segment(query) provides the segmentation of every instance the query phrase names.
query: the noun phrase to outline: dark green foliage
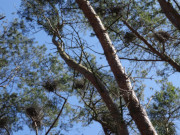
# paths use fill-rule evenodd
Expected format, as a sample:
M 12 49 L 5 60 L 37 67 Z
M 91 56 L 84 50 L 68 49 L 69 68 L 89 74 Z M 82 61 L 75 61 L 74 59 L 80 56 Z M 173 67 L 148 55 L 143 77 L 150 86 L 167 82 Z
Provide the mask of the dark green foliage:
M 27 32 L 27 28 L 22 21 L 18 21 L 18 19 L 16 19 L 12 22 L 3 26 L 4 30 L 1 34 L 0 42 L 1 46 L 0 53 L 0 89 L 1 93 L 0 98 L 0 113 L 1 125 L 0 134 L 6 134 L 7 131 L 3 127 L 5 124 L 7 129 L 13 132 L 23 129 L 24 124 L 27 124 L 31 129 L 35 129 L 35 121 L 41 130 L 50 126 L 55 118 L 62 104 L 61 100 L 56 96 L 49 96 L 44 89 L 42 85 L 47 78 L 54 78 L 58 80 L 57 84 L 58 90 L 64 91 L 68 90 L 67 87 L 69 88 L 70 84 L 67 84 L 69 77 L 63 68 L 63 63 L 61 63 L 56 54 L 54 55 L 47 53 L 44 45 L 40 46 L 32 39 L 28 39 L 26 36 Z M 39 115 L 39 111 L 36 112 L 37 107 L 35 107 L 35 112 L 31 115 L 32 108 L 31 104 L 41 104 L 43 111 L 43 117 L 41 112 Z M 34 121 L 32 121 L 29 117 L 33 117 Z M 4 118 L 8 118 L 6 123 Z M 28 115 L 25 114 L 29 111 Z M 59 124 L 57 122 L 56 126 Z
M 161 86 L 161 91 L 158 92 L 154 95 L 153 100 L 154 101 L 151 105 L 149 109 L 149 115 L 159 134 L 160 135 L 175 135 L 176 133 L 175 124 L 175 120 L 179 120 L 180 118 L 180 101 L 179 97 L 180 93 L 180 89 L 173 86 L 172 83 L 166 82 L 165 81 L 162 87 Z
M 19 96 L 15 93 L 9 93 L 1 91 L 0 100 L 1 101 L 0 106 L 0 126 L 1 124 L 0 129 L 1 127 L 0 132 L 4 132 L 3 131 L 5 128 L 9 130 L 14 130 L 16 131 L 22 128 L 22 126 L 19 122 L 18 123 L 19 119 L 17 116 L 20 111 L 20 105 L 18 97 Z

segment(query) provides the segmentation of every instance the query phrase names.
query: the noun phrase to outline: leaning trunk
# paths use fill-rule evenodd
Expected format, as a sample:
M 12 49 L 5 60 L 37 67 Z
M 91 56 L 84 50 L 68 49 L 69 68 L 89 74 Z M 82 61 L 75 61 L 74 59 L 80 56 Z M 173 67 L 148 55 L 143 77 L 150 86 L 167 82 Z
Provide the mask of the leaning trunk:
M 158 0 L 159 3 L 162 9 L 162 10 L 171 23 L 178 29 L 180 30 L 180 14 L 173 8 L 172 4 L 168 2 L 165 0 Z
M 87 0 L 76 0 L 76 1 L 86 17 L 89 21 L 95 33 L 101 44 L 104 51 L 104 53 L 109 64 L 117 82 L 119 86 L 120 90 L 121 93 L 126 103 L 129 110 L 131 116 L 135 122 L 139 130 L 142 135 L 157 135 L 157 134 L 152 124 L 149 119 L 145 110 L 140 104 L 136 95 L 135 94 L 134 90 L 132 89 L 130 81 L 128 77 L 125 73 L 123 68 L 121 64 L 115 49 L 113 45 L 105 28 L 100 19 L 90 4 Z
M 66 54 L 62 48 L 62 45 L 57 41 L 55 39 L 56 36 L 54 35 L 52 40 L 55 46 L 56 44 L 58 51 L 60 55 L 64 60 L 68 66 L 79 72 L 85 76 L 94 86 L 97 90 L 100 95 L 105 103 L 113 118 L 116 122 L 117 123 L 117 127 L 118 135 L 129 135 L 128 131 L 127 126 L 124 121 L 120 114 L 119 110 L 116 105 L 111 98 L 109 93 L 105 86 L 104 85 L 99 78 L 96 77 L 95 74 L 82 65 L 78 63 L 72 59 Z

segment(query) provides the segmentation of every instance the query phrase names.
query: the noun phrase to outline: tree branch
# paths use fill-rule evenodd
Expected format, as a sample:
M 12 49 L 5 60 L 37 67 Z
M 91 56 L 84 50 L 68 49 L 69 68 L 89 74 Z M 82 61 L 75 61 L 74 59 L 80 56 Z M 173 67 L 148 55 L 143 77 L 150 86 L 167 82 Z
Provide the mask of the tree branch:
M 64 59 L 68 66 L 79 72 L 85 76 L 95 87 L 98 91 L 106 105 L 111 114 L 114 119 L 122 124 L 123 122 L 121 120 L 120 113 L 117 107 L 113 101 L 112 100 L 110 96 L 108 91 L 104 85 L 101 81 L 101 80 L 96 77 L 90 70 L 82 65 L 77 63 L 77 62 L 70 58 L 70 56 L 68 55 L 63 51 L 61 43 L 56 41 L 55 38 L 56 36 L 54 35 L 52 40 L 55 46 L 56 44 L 57 48 L 57 49 L 61 57 Z M 61 39 L 60 39 L 61 41 L 63 40 Z M 62 37 L 57 37 L 60 38 Z
M 59 113 L 54 121 L 48 130 L 45 134 L 45 135 L 49 135 L 48 134 L 54 126 L 55 124 L 58 120 L 62 112 L 67 101 L 67 99 L 65 99 L 65 100 L 62 107 L 61 106 L 61 111 L 60 109 Z
M 123 22 L 138 38 L 144 42 L 151 51 L 151 52 L 155 54 L 161 58 L 161 60 L 162 60 L 168 63 L 175 69 L 176 69 L 176 71 L 180 72 L 180 65 L 177 63 L 175 61 L 165 54 L 163 54 L 156 50 L 146 39 L 142 36 L 134 29 L 128 24 L 128 21 L 127 23 L 124 19 Z
M 150 62 L 154 61 L 152 62 L 157 61 L 164 61 L 162 60 L 147 59 L 138 59 L 136 58 L 132 59 L 134 58 L 130 58 L 118 57 L 122 60 L 126 60 L 137 61 L 141 61 Z

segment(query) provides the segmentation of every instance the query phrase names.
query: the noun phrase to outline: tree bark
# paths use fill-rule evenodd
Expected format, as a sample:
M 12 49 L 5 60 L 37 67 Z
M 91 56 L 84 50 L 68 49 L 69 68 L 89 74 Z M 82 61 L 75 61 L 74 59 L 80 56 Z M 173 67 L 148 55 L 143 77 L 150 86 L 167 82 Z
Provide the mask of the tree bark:
M 176 28 L 180 30 L 180 15 L 173 7 L 171 3 L 167 2 L 165 1 L 167 0 L 158 0 L 159 3 L 161 7 L 163 12 L 164 12 L 166 16 L 169 20 Z
M 118 84 L 120 89 L 120 91 L 125 101 L 131 116 L 135 122 L 139 130 L 142 135 L 157 135 L 157 134 L 152 124 L 149 119 L 145 110 L 140 104 L 140 103 L 137 98 L 133 89 L 132 89 L 130 81 L 123 68 L 121 64 L 115 49 L 113 45 L 105 28 L 100 19 L 90 4 L 87 0 L 76 0 L 80 8 L 83 12 L 86 18 L 88 18 L 89 21 L 96 35 L 99 40 L 104 51 L 104 53 L 113 73 Z
M 117 129 L 119 134 L 117 135 L 129 135 L 128 131 L 127 126 L 123 120 L 120 115 L 120 113 L 116 105 L 112 100 L 110 96 L 108 91 L 104 85 L 94 74 L 94 73 L 89 70 L 85 67 L 83 65 L 79 64 L 68 56 L 64 51 L 61 46 L 63 46 L 60 43 L 55 40 L 55 36 L 54 35 L 52 40 L 54 44 L 55 44 L 60 55 L 64 60 L 68 66 L 79 72 L 85 76 L 94 86 L 97 90 L 100 95 L 105 103 L 113 118 L 117 123 Z

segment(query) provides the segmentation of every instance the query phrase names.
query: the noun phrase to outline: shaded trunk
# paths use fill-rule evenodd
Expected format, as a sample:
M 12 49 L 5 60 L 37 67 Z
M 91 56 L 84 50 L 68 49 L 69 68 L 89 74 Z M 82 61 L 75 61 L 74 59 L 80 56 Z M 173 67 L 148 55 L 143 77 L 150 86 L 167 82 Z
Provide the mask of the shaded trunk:
M 105 135 L 110 135 L 109 130 L 108 132 L 108 128 L 106 128 L 103 124 L 102 127 Z
M 171 23 L 178 29 L 180 30 L 180 15 L 173 7 L 171 3 L 167 2 L 165 1 L 167 0 L 158 0 L 159 3 L 162 9 L 162 10 Z
M 129 110 L 131 116 L 135 122 L 138 128 L 142 135 L 157 135 L 157 134 L 148 117 L 146 112 L 142 106 L 141 106 L 135 93 L 131 86 L 130 80 L 129 79 L 125 73 L 125 72 L 121 64 L 115 49 L 113 45 L 105 28 L 100 19 L 90 4 L 87 0 L 76 0 L 76 1 L 86 17 L 89 21 L 95 33 L 101 44 L 104 51 L 104 53 L 109 64 L 117 82 L 119 86 L 120 90 L 121 93 L 124 99 Z
M 57 49 L 60 55 L 64 60 L 68 66 L 79 72 L 85 76 L 94 86 L 95 87 L 102 98 L 111 114 L 111 115 L 113 118 L 117 123 L 117 129 L 119 133 L 119 135 L 129 135 L 128 131 L 127 126 L 123 120 L 120 115 L 120 113 L 116 105 L 112 100 L 108 91 L 102 82 L 95 76 L 93 72 L 92 72 L 82 65 L 78 63 L 72 59 L 66 54 L 62 48 L 60 43 L 55 40 L 55 36 L 54 35 L 52 40 L 53 42 L 57 47 Z

